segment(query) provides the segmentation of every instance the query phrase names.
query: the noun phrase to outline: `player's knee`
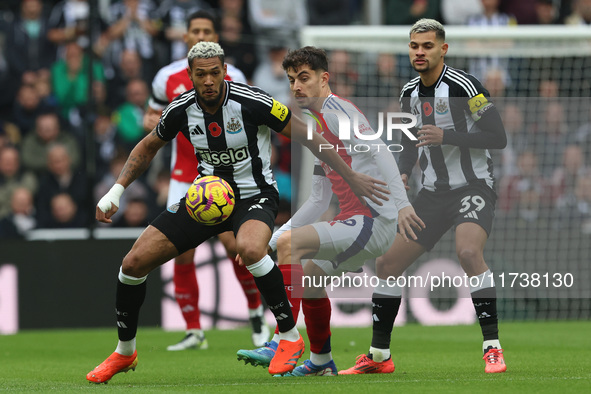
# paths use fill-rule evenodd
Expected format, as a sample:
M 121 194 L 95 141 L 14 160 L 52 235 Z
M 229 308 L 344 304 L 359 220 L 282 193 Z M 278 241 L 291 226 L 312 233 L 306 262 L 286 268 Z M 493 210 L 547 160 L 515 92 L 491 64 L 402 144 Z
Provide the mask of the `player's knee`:
M 469 265 L 479 263 L 482 259 L 482 254 L 478 249 L 470 247 L 465 247 L 467 248 L 462 248 L 457 252 L 459 260 L 462 265 Z
M 122 264 L 122 272 L 127 275 L 139 278 L 144 276 L 148 274 L 148 273 L 142 263 L 142 260 L 137 253 L 132 250 L 124 258 Z
M 237 251 L 243 261 L 246 265 L 250 265 L 255 263 L 261 260 L 266 254 L 266 249 L 262 248 L 256 245 L 245 243 L 237 245 Z
M 287 251 L 291 249 L 291 231 L 286 231 L 282 234 L 281 234 L 277 241 L 277 248 L 278 252 L 280 252 Z
M 387 272 L 387 267 L 386 262 L 383 256 L 381 256 L 377 258 L 375 262 L 376 268 L 376 272 L 378 275 L 379 277 L 382 274 Z

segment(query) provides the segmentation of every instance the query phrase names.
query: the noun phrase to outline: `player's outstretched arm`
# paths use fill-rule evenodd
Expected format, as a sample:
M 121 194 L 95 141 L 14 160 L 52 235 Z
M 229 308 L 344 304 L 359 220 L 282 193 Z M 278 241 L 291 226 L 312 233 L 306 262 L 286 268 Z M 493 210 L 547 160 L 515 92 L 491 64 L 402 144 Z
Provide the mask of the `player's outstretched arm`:
M 378 205 L 383 205 L 380 200 L 388 200 L 387 194 L 391 193 L 385 188 L 379 185 L 386 185 L 386 182 L 374 178 L 368 175 L 353 171 L 342 159 L 334 149 L 327 148 L 332 145 L 323 137 L 318 133 L 312 133 L 312 139 L 307 139 L 307 132 L 305 123 L 296 116 L 292 114 L 290 121 L 281 132 L 284 135 L 305 146 L 319 159 L 327 164 L 333 169 L 348 183 L 352 190 L 365 206 L 364 196 Z
M 134 148 L 130 154 L 115 184 L 106 195 L 101 198 L 96 208 L 96 219 L 101 222 L 108 223 L 112 223 L 111 216 L 117 212 L 120 198 L 125 188 L 131 184 L 136 179 L 147 169 L 151 161 L 160 148 L 162 148 L 167 142 L 158 137 L 154 129 L 153 131 L 141 140 Z

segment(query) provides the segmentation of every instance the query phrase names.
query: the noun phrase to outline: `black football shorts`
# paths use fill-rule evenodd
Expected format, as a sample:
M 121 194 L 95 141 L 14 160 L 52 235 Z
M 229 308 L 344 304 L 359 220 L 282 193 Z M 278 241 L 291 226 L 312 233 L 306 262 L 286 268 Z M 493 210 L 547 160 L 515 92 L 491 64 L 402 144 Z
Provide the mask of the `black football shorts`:
M 453 226 L 466 222 L 471 222 L 479 225 L 490 235 L 495 214 L 496 192 L 485 184 L 476 183 L 452 190 L 446 191 L 430 191 L 422 189 L 412 204 L 417 215 L 424 221 L 426 228 L 421 231 L 415 233 L 418 238 L 417 242 L 430 251 L 444 234 Z
M 180 254 L 196 247 L 208 239 L 226 231 L 233 231 L 235 236 L 242 224 L 249 220 L 256 220 L 264 222 L 273 232 L 275 219 L 278 211 L 278 192 L 274 189 L 265 190 L 259 195 L 237 201 L 230 217 L 220 224 L 214 225 L 205 225 L 191 218 L 185 206 L 185 197 L 180 202 L 172 205 L 162 212 L 151 224 L 165 235 L 175 246 Z

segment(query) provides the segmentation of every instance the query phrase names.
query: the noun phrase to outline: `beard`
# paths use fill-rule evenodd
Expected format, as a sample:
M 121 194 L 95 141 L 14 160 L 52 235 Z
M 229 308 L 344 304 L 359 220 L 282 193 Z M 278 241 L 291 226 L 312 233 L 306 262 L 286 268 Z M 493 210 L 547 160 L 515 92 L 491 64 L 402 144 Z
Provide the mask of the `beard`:
M 223 91 L 223 82 L 224 84 L 223 80 L 222 82 L 218 88 L 218 93 L 216 96 L 210 97 L 204 97 L 203 95 L 199 94 L 198 93 L 198 98 L 200 102 L 204 104 L 207 107 L 213 107 L 217 105 L 220 101 Z

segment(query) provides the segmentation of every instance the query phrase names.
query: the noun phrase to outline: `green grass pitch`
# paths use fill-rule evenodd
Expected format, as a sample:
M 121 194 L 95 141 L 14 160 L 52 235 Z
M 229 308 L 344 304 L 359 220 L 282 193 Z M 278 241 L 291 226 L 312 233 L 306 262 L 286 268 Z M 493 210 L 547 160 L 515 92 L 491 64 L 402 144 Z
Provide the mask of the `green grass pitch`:
M 460 393 L 489 392 L 566 393 L 591 392 L 591 321 L 553 322 L 503 323 L 500 329 L 508 370 L 505 374 L 485 375 L 480 346 L 480 331 L 477 326 L 425 327 L 413 324 L 395 328 L 392 347 L 396 370 L 393 374 L 352 376 L 299 378 L 274 378 L 262 367 L 252 367 L 236 360 L 235 353 L 239 348 L 251 348 L 249 330 L 208 331 L 209 350 L 166 352 L 166 346 L 180 339 L 183 333 L 164 332 L 155 328 L 140 328 L 138 338 L 138 368 L 126 374 L 118 374 L 106 385 L 89 384 L 84 376 L 115 349 L 116 329 L 25 331 L 16 335 L 0 336 L 0 391 L 35 392 L 76 392 L 87 391 L 100 392 L 127 391 L 160 393 L 165 392 L 229 392 L 252 393 L 281 392 L 289 393 L 340 392 L 417 392 Z M 335 328 L 333 332 L 333 354 L 338 368 L 345 369 L 353 365 L 356 356 L 367 351 L 371 335 L 371 328 Z M 308 348 L 303 358 L 308 358 Z

